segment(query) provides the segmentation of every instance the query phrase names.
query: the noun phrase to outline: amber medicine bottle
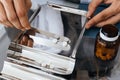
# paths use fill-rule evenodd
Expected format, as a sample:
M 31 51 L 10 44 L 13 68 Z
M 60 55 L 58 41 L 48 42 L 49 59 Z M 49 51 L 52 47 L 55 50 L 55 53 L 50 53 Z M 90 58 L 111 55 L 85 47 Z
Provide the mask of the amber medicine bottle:
M 114 60 L 117 55 L 120 42 L 119 31 L 116 27 L 117 26 L 111 25 L 113 24 L 109 24 L 104 26 L 100 29 L 100 31 L 97 36 L 96 39 L 95 47 L 94 54 L 97 59 L 101 61 L 106 61 L 104 62 Z

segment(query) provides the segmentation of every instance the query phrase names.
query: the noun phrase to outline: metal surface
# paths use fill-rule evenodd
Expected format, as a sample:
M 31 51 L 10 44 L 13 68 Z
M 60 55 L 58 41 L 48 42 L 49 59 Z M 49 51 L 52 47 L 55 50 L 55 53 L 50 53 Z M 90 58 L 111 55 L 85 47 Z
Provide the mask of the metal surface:
M 8 53 L 9 53 L 8 57 L 9 55 L 8 60 L 9 60 L 15 63 L 25 64 L 31 66 L 33 68 L 40 70 L 42 69 L 43 71 L 55 73 L 60 74 L 66 75 L 71 74 L 74 68 L 75 62 L 75 60 L 71 58 L 67 57 L 52 53 L 47 52 L 40 50 L 39 50 L 32 48 L 24 46 L 22 46 L 22 53 L 23 54 L 19 55 L 20 53 L 17 54 L 13 56 L 12 51 L 9 50 Z M 47 59 L 46 56 L 49 56 Z M 57 60 L 57 64 L 56 62 Z M 66 64 L 63 64 L 64 63 Z
M 70 13 L 80 15 L 82 16 L 86 16 L 87 11 L 83 10 L 80 10 L 76 8 L 77 9 L 68 7 L 65 6 L 52 3 L 48 2 L 47 4 L 48 6 L 53 8 L 53 9 L 61 11 Z
M 86 29 L 85 30 L 85 25 L 87 21 L 87 17 L 86 20 L 84 24 L 80 34 L 78 39 L 73 50 L 71 57 L 74 58 L 76 57 L 76 54 L 79 46 L 82 40 L 84 33 Z
M 0 77 L 4 78 L 2 79 L 0 79 L 1 80 L 5 80 L 3 79 L 8 80 L 66 80 L 64 78 L 58 77 L 47 73 L 42 71 L 38 70 L 28 67 L 25 65 L 20 65 L 12 63 L 5 61 L 5 64 L 3 69 L 2 74 Z
M 53 8 L 53 9 L 65 12 L 74 14 L 86 17 L 87 11 L 77 9 L 68 7 L 66 6 L 56 4 L 48 2 L 49 3 L 47 3 L 49 7 Z M 81 34 L 80 34 L 78 39 L 73 50 L 71 57 L 74 58 L 75 58 L 77 50 L 82 39 L 83 35 L 85 31 L 85 25 L 87 21 L 87 19 L 86 19 L 82 29 Z

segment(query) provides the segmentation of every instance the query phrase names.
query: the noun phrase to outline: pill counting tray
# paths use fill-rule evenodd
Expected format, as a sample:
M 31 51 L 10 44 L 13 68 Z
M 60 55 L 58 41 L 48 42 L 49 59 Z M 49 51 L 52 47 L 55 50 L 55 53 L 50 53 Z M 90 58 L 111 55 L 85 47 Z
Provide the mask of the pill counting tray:
M 16 38 L 22 39 L 21 38 L 22 33 L 19 33 L 15 39 L 10 45 L 9 50 L 6 52 L 8 53 L 6 62 L 5 63 L 4 67 L 2 71 L 3 76 L 0 77 L 2 77 L 9 80 L 9 78 L 15 80 L 47 80 L 64 80 L 63 78 L 57 77 L 51 74 L 56 74 L 67 75 L 72 73 L 74 68 L 75 62 L 75 60 L 71 58 L 56 54 L 48 52 L 48 51 L 41 50 L 36 48 L 33 48 L 18 44 L 15 42 Z M 60 37 L 56 44 L 55 42 L 54 44 L 54 40 L 50 40 L 50 45 L 47 46 L 53 45 L 51 47 L 53 47 L 59 48 L 63 50 L 68 51 L 70 49 L 69 44 L 65 46 L 61 45 L 67 41 L 68 42 L 70 41 L 67 37 L 59 36 L 57 34 L 57 37 Z M 48 37 L 51 37 L 55 39 L 56 39 L 56 36 L 55 34 L 49 33 L 49 35 L 46 35 L 46 32 L 44 31 L 40 31 L 42 35 L 43 34 L 47 36 Z M 36 36 L 31 35 L 31 37 L 36 39 L 37 38 L 39 42 L 40 40 L 41 42 L 41 38 L 35 37 Z M 46 43 L 42 44 L 45 45 L 46 45 Z M 32 75 L 31 76 L 31 77 L 28 76 Z M 42 40 L 44 39 L 43 37 Z M 37 41 L 36 43 L 38 43 Z M 14 71 L 11 71 L 12 70 Z M 35 78 L 36 77 L 38 78 Z M 51 36 L 50 35 L 51 34 Z
M 63 78 L 57 77 L 51 74 L 53 74 L 68 75 L 72 73 L 74 69 L 75 65 L 75 59 L 74 59 L 70 57 L 60 55 L 56 54 L 43 50 L 42 50 L 35 48 L 31 48 L 23 45 L 17 44 L 19 43 L 15 41 L 20 39 L 22 39 L 21 38 L 23 34 L 21 33 L 19 33 L 16 38 L 15 38 L 11 44 L 7 53 L 8 53 L 7 57 L 8 56 L 6 61 L 2 72 L 4 78 L 4 74 L 6 79 L 6 76 L 14 78 L 16 78 L 12 80 L 15 80 L 49 80 L 64 80 Z M 46 40 L 46 38 L 39 38 L 35 36 L 31 35 L 30 37 L 32 37 L 35 42 L 39 44 L 39 43 L 45 46 L 51 47 L 55 47 L 57 49 L 61 49 L 63 51 L 67 52 L 71 51 L 72 54 L 70 43 L 72 42 L 66 37 L 62 36 L 61 36 L 51 33 L 40 30 L 36 30 L 37 34 L 44 35 L 48 38 L 49 36 L 50 40 Z M 63 7 L 64 8 L 59 10 L 66 11 L 69 13 L 75 13 L 75 14 L 80 15 L 85 15 L 86 13 L 86 11 L 79 10 L 75 9 L 75 12 L 72 8 L 66 9 L 68 8 L 67 7 Z M 57 6 L 56 8 L 57 5 L 54 6 L 54 4 L 52 5 L 48 5 L 55 8 L 56 10 Z M 33 77 L 36 76 L 37 76 L 37 78 Z M 38 42 L 36 41 L 34 40 L 38 40 Z M 19 72 L 21 73 L 19 76 Z M 8 69 L 12 68 L 11 69 L 11 70 Z M 11 71 L 12 69 L 13 71 L 13 72 Z M 72 9 L 72 12 L 71 11 L 71 9 Z M 63 6 L 59 6 L 61 7 Z M 29 77 L 30 76 L 32 77 Z
M 2 75 L 1 77 L 6 79 L 8 80 L 12 80 L 10 79 L 15 80 L 66 80 L 60 77 L 57 77 L 53 75 L 51 74 L 53 74 L 68 75 L 72 73 L 75 65 L 75 59 L 74 59 L 60 55 L 52 53 L 46 51 L 40 50 L 36 48 L 33 48 L 18 44 L 16 46 L 16 43 L 12 42 L 10 46 L 8 52 L 7 50 L 8 55 L 6 56 L 8 56 L 3 69 L 2 71 Z

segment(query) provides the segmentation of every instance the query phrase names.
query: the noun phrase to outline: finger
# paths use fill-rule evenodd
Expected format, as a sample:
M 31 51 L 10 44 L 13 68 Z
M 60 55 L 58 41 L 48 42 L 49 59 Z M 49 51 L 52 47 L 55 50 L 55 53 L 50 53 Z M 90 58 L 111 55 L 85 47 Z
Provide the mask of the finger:
M 28 35 L 24 35 L 22 39 L 22 42 L 23 40 L 26 44 L 28 42 L 29 36 Z
M 0 23 L 5 25 L 9 27 L 10 27 L 14 26 L 9 22 L 7 18 L 6 13 L 2 4 L 0 2 Z
M 104 10 L 95 16 L 90 20 L 86 23 L 86 28 L 90 28 L 92 26 L 97 24 L 102 21 L 103 21 L 112 16 L 117 14 L 118 12 L 114 10 L 116 10 L 114 6 L 110 6 L 110 7 Z
M 8 27 L 14 28 L 13 27 L 13 25 L 8 21 L 2 23 L 4 24 Z
M 13 25 L 8 22 L 10 21 L 6 22 L 8 21 L 4 22 L 3 21 L 2 19 L 0 22 L 0 24 L 3 24 L 6 28 L 11 27 L 12 29 Z
M 23 38 L 20 40 L 20 44 L 27 46 L 28 41 L 29 37 L 27 34 L 23 34 L 25 35 L 21 37 Z
M 32 5 L 31 0 L 25 0 L 26 8 L 27 8 L 27 12 L 28 12 Z
M 120 21 L 120 14 L 116 14 L 118 15 L 113 16 L 110 18 L 101 22 L 96 25 L 96 26 L 101 27 L 107 24 L 115 24 Z
M 88 16 L 88 18 L 92 16 L 96 9 L 102 2 L 104 0 L 91 0 L 93 1 L 89 4 L 88 9 L 87 18 Z
M 3 26 L 7 28 L 11 27 L 12 28 L 10 25 L 0 22 L 0 24 L 1 24 L 5 25 Z
M 8 21 L 0 20 L 0 24 L 2 24 L 6 26 L 7 27 L 9 27 L 13 28 L 13 25 Z
M 33 39 L 31 38 L 29 38 L 27 45 L 29 47 L 33 47 Z
M 20 22 L 22 26 L 26 29 L 30 29 L 30 24 L 28 20 L 27 14 L 27 10 L 25 4 L 25 0 L 13 0 L 14 2 L 15 9 Z
M 26 44 L 25 42 L 21 40 L 19 44 L 27 46 L 27 42 Z
M 6 14 L 9 21 L 18 29 L 22 29 L 24 27 L 22 27 L 16 14 L 15 11 L 12 0 L 1 0 L 1 2 L 3 5 L 5 9 Z
M 114 3 L 112 2 L 116 0 L 103 0 L 103 3 L 108 4 Z

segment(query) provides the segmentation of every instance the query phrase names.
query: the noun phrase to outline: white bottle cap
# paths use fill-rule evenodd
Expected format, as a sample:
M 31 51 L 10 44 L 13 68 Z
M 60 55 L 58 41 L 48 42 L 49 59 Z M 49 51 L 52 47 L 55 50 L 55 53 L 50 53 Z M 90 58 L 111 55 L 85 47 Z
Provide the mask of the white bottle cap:
M 118 31 L 118 35 L 114 37 L 109 37 L 105 36 L 102 32 L 102 28 L 100 31 L 100 36 L 103 40 L 112 42 L 113 41 L 117 40 L 119 37 L 119 33 Z

